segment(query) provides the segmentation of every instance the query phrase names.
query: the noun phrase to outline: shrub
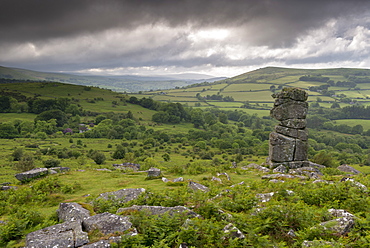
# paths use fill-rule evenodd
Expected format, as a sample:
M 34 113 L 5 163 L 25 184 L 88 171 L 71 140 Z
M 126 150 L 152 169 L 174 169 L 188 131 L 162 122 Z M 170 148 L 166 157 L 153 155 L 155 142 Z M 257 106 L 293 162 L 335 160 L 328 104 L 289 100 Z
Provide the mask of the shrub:
M 54 159 L 47 159 L 49 160 L 43 161 L 43 163 L 46 168 L 57 167 L 60 165 L 60 160 Z

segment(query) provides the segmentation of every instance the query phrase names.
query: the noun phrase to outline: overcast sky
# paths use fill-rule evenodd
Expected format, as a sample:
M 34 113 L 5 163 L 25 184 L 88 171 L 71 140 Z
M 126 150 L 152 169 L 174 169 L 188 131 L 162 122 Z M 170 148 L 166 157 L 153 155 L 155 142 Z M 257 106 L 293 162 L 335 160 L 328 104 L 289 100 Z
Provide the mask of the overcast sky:
M 42 71 L 80 72 L 98 74 L 124 74 L 157 75 L 194 72 L 217 76 L 234 76 L 255 69 L 267 66 L 275 66 L 303 68 L 321 68 L 344 67 L 370 68 L 370 1 L 366 0 L 127 0 L 0 0 L 0 65 Z

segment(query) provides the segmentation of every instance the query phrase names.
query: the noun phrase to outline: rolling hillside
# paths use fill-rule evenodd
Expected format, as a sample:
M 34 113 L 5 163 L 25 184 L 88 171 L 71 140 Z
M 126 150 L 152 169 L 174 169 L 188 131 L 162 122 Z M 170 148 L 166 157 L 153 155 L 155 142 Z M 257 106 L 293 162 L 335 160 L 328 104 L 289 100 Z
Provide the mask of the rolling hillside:
M 49 81 L 80 85 L 95 86 L 102 88 L 110 89 L 119 92 L 134 92 L 155 90 L 162 89 L 171 89 L 171 88 L 187 86 L 192 84 L 206 81 L 211 82 L 225 78 L 215 78 L 209 75 L 197 74 L 185 74 L 166 76 L 154 76 L 150 77 L 126 75 L 118 76 L 98 76 L 76 75 L 61 73 L 54 73 L 40 72 L 22 69 L 4 67 L 0 66 L 0 78 L 9 79 L 41 81 Z
M 311 103 L 319 101 L 322 107 L 330 107 L 333 102 L 337 102 L 342 106 L 350 105 L 356 102 L 360 104 L 369 105 L 370 89 L 370 70 L 364 69 L 350 69 L 346 68 L 334 69 L 294 69 L 271 67 L 267 67 L 236 76 L 236 77 L 218 81 L 214 83 L 205 83 L 197 84 L 176 89 L 148 92 L 142 95 L 160 101 L 167 101 L 180 102 L 189 106 L 212 107 L 234 109 L 244 107 L 251 109 L 266 110 L 270 109 L 273 102 L 272 93 L 284 87 L 298 87 L 307 90 L 309 94 L 309 102 Z M 232 97 L 234 101 L 220 100 L 215 100 L 214 95 L 226 97 L 227 96 Z M 305 76 L 309 76 L 307 79 L 301 79 Z

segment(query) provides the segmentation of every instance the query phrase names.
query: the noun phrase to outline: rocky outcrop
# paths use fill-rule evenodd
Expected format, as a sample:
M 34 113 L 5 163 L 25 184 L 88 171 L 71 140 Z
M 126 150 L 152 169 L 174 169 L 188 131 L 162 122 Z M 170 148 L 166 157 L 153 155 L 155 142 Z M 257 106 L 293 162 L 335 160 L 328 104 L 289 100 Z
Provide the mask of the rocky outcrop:
M 86 232 L 82 231 L 81 223 L 77 221 L 72 222 L 65 222 L 61 224 L 54 225 L 40 230 L 29 233 L 26 237 L 26 244 L 25 248 L 31 248 L 64 247 L 79 247 L 89 242 L 88 236 Z
M 161 176 L 161 170 L 157 168 L 152 167 L 146 172 L 148 173 L 147 176 L 149 178 L 156 178 Z
M 135 199 L 141 194 L 145 192 L 145 189 L 143 188 L 133 188 L 129 189 L 122 189 L 117 191 L 111 192 L 101 193 L 97 199 L 113 200 L 117 200 L 120 203 L 124 203 Z
M 251 163 L 246 166 L 240 168 L 244 170 L 252 169 L 256 169 L 265 173 L 269 173 L 270 171 L 271 170 L 263 166 L 259 165 L 255 163 Z
M 306 117 L 308 110 L 308 103 L 306 102 L 308 95 L 305 91 L 297 88 L 284 88 L 281 92 L 273 96 L 275 99 L 274 107 L 271 111 L 271 116 L 281 122 L 275 128 L 274 132 L 270 133 L 269 144 L 269 157 L 268 162 L 272 168 L 282 165 L 286 166 L 288 168 L 298 168 L 308 166 L 308 162 L 307 158 L 308 152 L 308 133 L 306 129 Z
M 223 228 L 223 233 L 224 231 L 225 236 L 223 236 L 223 239 L 230 238 L 244 239 L 245 237 L 245 235 L 236 227 L 231 223 L 230 223 Z
M 128 212 L 135 211 L 144 211 L 152 215 L 162 215 L 166 213 L 170 214 L 168 215 L 173 215 L 179 213 L 185 213 L 190 216 L 193 217 L 198 217 L 200 216 L 193 211 L 183 206 L 168 207 L 156 206 L 144 206 L 146 205 L 140 206 L 135 205 L 130 207 L 124 208 L 120 208 L 117 210 L 117 214 L 120 213 L 128 211 Z
M 360 174 L 361 172 L 348 165 L 344 164 L 339 166 L 338 165 L 337 169 L 343 172 L 347 172 L 346 173 L 357 175 L 355 174 Z
M 49 172 L 47 168 L 36 168 L 25 172 L 19 173 L 15 175 L 16 179 L 17 179 L 20 181 L 27 181 L 36 178 L 44 176 L 48 174 Z
M 60 203 L 59 207 L 57 211 L 57 214 L 60 221 L 78 221 L 82 222 L 86 218 L 90 217 L 90 212 L 79 204 L 74 202 L 70 203 Z
M 123 232 L 131 228 L 133 224 L 129 221 L 129 217 L 124 217 L 113 214 L 106 212 L 104 213 L 95 215 L 88 218 L 83 221 L 82 224 L 85 230 L 89 232 L 98 229 L 101 233 L 106 234 L 113 234 L 117 232 Z
M 189 187 L 190 188 L 195 191 L 199 191 L 199 190 L 204 192 L 208 192 L 209 190 L 209 188 L 201 184 L 191 181 L 190 180 L 188 185 Z

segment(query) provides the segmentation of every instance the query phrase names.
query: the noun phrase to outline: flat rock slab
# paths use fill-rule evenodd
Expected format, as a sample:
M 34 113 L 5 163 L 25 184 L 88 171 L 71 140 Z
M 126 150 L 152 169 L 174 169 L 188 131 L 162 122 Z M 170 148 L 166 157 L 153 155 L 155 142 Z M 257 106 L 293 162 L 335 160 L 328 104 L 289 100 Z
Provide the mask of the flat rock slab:
M 113 200 L 117 200 L 121 203 L 125 203 L 132 200 L 136 199 L 141 194 L 145 192 L 145 189 L 143 188 L 131 188 L 127 189 L 122 189 L 117 191 L 111 192 L 101 193 L 97 199 Z
M 113 234 L 116 232 L 123 232 L 131 228 L 133 224 L 129 221 L 129 217 L 124 217 L 113 214 L 106 212 L 104 213 L 95 215 L 88 218 L 83 221 L 82 224 L 85 230 L 89 232 L 96 229 L 100 231 L 101 233 L 106 234 Z
M 352 174 L 360 174 L 361 172 L 357 170 L 352 167 L 345 164 L 338 166 L 337 169 L 343 172 L 346 172 Z
M 90 217 L 90 213 L 87 209 L 83 208 L 80 204 L 72 202 L 73 203 L 60 203 L 59 208 L 57 211 L 57 214 L 60 221 L 80 221 L 80 222 L 89 217 Z
M 82 227 L 80 222 L 66 222 L 64 223 L 55 225 L 33 232 L 29 233 L 26 237 L 26 244 L 25 248 L 43 248 L 66 247 L 79 247 L 89 242 L 87 233 L 82 231 Z
M 129 211 L 145 211 L 150 214 L 153 215 L 162 215 L 166 213 L 170 214 L 171 215 L 179 213 L 186 213 L 191 216 L 194 217 L 199 217 L 199 215 L 193 211 L 183 206 L 168 207 L 158 206 L 147 206 L 145 205 L 141 206 L 133 205 L 135 206 L 124 208 L 120 208 L 117 210 L 117 214 L 122 212 Z
M 44 176 L 48 174 L 49 173 L 47 168 L 36 168 L 25 172 L 19 173 L 15 175 L 16 179 L 18 179 L 20 181 L 25 181 L 38 177 Z
M 196 191 L 201 190 L 199 191 L 208 192 L 209 190 L 209 188 L 201 184 L 195 182 L 189 181 L 189 182 L 188 186 L 192 189 Z

